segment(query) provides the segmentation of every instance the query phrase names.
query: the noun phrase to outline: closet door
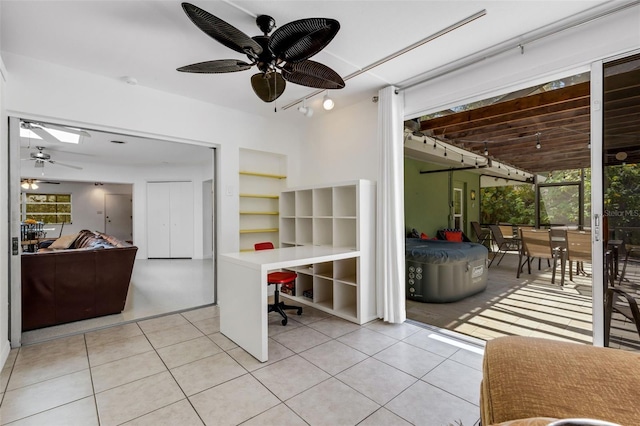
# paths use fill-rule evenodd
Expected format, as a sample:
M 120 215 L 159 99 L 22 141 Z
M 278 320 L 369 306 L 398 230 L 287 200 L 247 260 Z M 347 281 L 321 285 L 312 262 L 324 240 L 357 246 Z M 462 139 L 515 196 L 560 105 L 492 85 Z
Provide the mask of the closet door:
M 171 201 L 170 205 L 171 227 L 171 258 L 193 258 L 194 232 L 194 213 L 193 186 L 192 182 L 170 182 L 170 197 Z
M 170 183 L 162 182 L 147 183 L 147 250 L 149 258 L 167 258 L 171 257 L 171 224 L 170 207 Z

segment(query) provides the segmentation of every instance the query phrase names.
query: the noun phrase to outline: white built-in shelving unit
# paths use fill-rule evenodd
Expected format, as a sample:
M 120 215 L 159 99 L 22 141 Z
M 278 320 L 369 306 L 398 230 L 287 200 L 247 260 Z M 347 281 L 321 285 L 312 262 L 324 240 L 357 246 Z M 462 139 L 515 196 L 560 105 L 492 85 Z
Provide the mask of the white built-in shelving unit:
M 290 189 L 282 192 L 280 196 L 280 247 L 288 247 L 306 245 L 329 246 L 349 249 L 353 250 L 353 256 L 349 258 L 300 266 L 290 269 L 298 274 L 295 296 L 289 295 L 284 296 L 359 324 L 363 324 L 376 318 L 374 255 L 375 251 L 375 184 L 367 180 L 359 180 L 326 186 L 318 186 Z
M 254 244 L 258 242 L 271 241 L 275 247 L 279 246 L 279 194 L 286 186 L 286 157 L 278 154 L 245 149 L 240 149 L 239 179 L 240 251 L 254 251 Z

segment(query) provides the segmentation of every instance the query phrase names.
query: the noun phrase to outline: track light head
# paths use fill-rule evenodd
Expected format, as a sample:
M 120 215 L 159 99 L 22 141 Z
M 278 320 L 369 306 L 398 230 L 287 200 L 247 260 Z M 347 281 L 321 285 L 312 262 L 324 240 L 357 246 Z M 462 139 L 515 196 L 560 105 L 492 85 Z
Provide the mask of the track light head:
M 312 108 L 306 106 L 306 99 L 303 99 L 302 105 L 298 107 L 298 109 L 297 110 L 302 114 L 309 118 L 310 117 L 312 116 L 314 112 Z
M 323 98 L 323 108 L 326 110 L 330 110 L 334 108 L 335 104 L 333 100 L 334 99 L 329 98 L 328 91 Z
M 311 117 L 312 116 L 314 111 L 312 111 L 314 110 L 310 107 L 301 106 L 297 108 L 299 112 L 307 117 Z

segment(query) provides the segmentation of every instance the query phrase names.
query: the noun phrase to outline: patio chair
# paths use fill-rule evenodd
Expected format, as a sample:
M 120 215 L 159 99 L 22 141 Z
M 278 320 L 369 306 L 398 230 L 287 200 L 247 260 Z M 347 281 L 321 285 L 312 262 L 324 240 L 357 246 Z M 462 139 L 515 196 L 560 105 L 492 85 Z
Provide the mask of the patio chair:
M 556 270 L 558 261 L 561 256 L 561 250 L 552 244 L 551 236 L 549 230 L 539 230 L 527 228 L 520 228 L 521 241 L 522 247 L 520 251 L 517 273 L 517 278 L 520 278 L 520 272 L 525 262 L 528 267 L 528 273 L 531 274 L 531 261 L 535 258 L 539 259 L 538 269 L 540 269 L 540 259 L 547 259 L 548 265 L 550 260 L 553 260 L 553 266 L 551 283 L 555 283 Z M 562 277 L 560 286 L 564 285 L 564 262 L 561 262 Z M 522 258 L 526 256 L 526 260 L 523 262 Z
M 637 331 L 640 338 L 640 310 L 638 307 L 636 299 L 629 293 L 619 288 L 614 288 L 613 285 L 615 278 L 613 274 L 613 255 L 609 249 L 605 254 L 605 284 L 608 284 L 605 293 L 605 319 L 604 342 L 604 346 L 608 346 L 610 338 L 612 313 L 619 313 L 629 320 L 634 322 Z
M 486 246 L 488 242 L 488 247 L 491 252 L 491 233 L 489 229 L 483 229 L 478 221 L 471 221 L 472 227 L 477 239 L 478 243 Z
M 519 252 L 520 249 L 519 240 L 518 238 L 513 238 L 511 233 L 506 237 L 502 234 L 501 226 L 495 225 L 490 225 L 489 227 L 492 235 L 493 241 L 497 245 L 497 250 L 488 266 L 490 267 L 495 259 L 501 252 L 502 254 L 497 264 L 498 266 L 503 258 L 505 254 L 509 251 L 514 251 Z
M 573 272 L 572 263 L 576 261 L 576 274 L 586 274 L 583 267 L 583 262 L 592 263 L 592 252 L 591 231 L 566 230 L 566 258 L 569 262 L 569 279 L 573 281 Z

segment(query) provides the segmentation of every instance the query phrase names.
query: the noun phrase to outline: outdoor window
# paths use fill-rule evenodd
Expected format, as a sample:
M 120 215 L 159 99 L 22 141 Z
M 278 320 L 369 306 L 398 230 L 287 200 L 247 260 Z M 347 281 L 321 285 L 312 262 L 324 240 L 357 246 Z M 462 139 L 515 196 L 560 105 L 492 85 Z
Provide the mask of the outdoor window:
M 23 193 L 23 201 L 21 211 L 21 220 L 32 219 L 45 224 L 71 223 L 72 219 L 71 212 L 71 194 L 47 194 Z

